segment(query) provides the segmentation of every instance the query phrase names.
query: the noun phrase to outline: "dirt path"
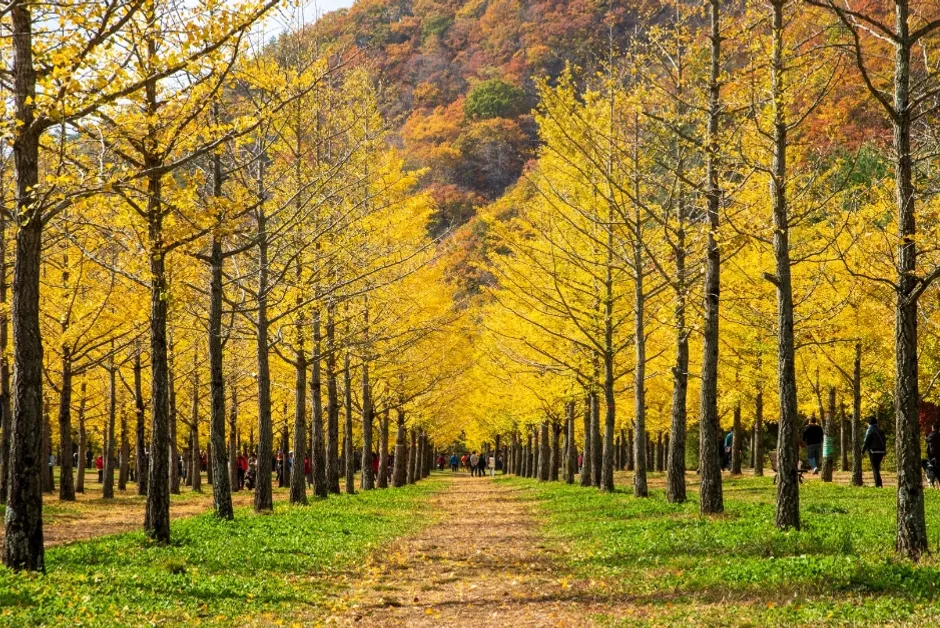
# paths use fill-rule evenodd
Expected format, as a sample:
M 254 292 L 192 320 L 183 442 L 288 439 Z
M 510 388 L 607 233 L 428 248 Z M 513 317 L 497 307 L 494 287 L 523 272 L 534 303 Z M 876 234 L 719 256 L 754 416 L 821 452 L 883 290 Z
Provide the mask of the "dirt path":
M 614 610 L 588 592 L 590 583 L 573 579 L 559 563 L 555 550 L 541 541 L 529 505 L 519 499 L 516 489 L 487 479 L 459 475 L 449 480 L 449 486 L 432 500 L 435 522 L 415 535 L 401 539 L 371 559 L 350 597 L 350 605 L 343 616 L 332 618 L 342 625 L 377 626 L 439 626 L 484 625 L 497 618 L 503 626 L 580 626 L 592 624 L 591 617 L 602 613 L 609 616 Z

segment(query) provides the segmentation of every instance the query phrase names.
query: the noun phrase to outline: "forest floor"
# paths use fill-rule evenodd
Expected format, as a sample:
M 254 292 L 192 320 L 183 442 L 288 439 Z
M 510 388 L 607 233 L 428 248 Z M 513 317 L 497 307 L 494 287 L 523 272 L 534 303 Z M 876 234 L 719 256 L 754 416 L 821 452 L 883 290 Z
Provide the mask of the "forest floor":
M 458 626 L 462 625 L 583 626 L 594 615 L 616 616 L 615 600 L 600 593 L 591 578 L 577 578 L 565 564 L 555 544 L 546 543 L 527 490 L 521 486 L 460 473 L 446 478 L 447 486 L 431 498 L 430 508 L 435 520 L 412 535 L 400 539 L 369 560 L 351 593 L 349 609 L 331 619 L 341 624 L 367 626 Z
M 146 501 L 146 497 L 136 495 L 136 483 L 128 482 L 126 491 L 115 490 L 114 499 L 103 500 L 101 484 L 86 481 L 86 492 L 77 494 L 74 502 L 60 501 L 57 492 L 43 494 L 44 546 L 49 547 L 97 537 L 141 529 Z M 171 495 L 171 518 L 176 519 L 198 515 L 212 508 L 212 486 L 207 484 L 204 476 L 202 492 L 197 492 L 182 486 L 180 495 Z M 252 505 L 253 493 L 249 491 L 237 491 L 232 494 L 234 507 Z M 275 488 L 275 500 L 286 494 L 286 489 L 279 491 Z M 2 547 L 4 531 L 0 525 L 0 547 Z M 4 510 L 0 506 L 0 520 Z M 95 474 L 90 473 L 88 480 Z
M 936 531 L 940 516 L 940 490 L 927 490 L 926 505 L 931 553 L 916 565 L 898 558 L 894 552 L 895 490 L 822 483 L 817 477 L 808 478 L 801 487 L 801 530 L 779 531 L 773 525 L 775 490 L 772 476 L 757 478 L 746 475 L 723 478 L 725 513 L 706 517 L 699 514 L 697 478 L 688 476 L 689 500 L 681 505 L 666 502 L 663 473 L 649 474 L 650 498 L 633 498 L 630 473 L 616 473 L 616 492 L 609 494 L 576 486 L 511 478 L 496 481 L 516 490 L 517 497 L 527 503 L 540 525 L 541 538 L 576 581 L 590 580 L 601 611 L 580 625 L 703 625 L 726 626 L 788 625 L 940 625 L 940 537 Z M 613 602 L 616 613 L 603 613 L 603 599 Z
M 292 624 L 291 618 L 300 615 L 319 621 L 345 605 L 342 593 L 348 589 L 351 577 L 370 554 L 377 553 L 392 540 L 415 531 L 429 521 L 427 500 L 441 488 L 441 480 L 435 478 L 396 490 L 377 490 L 310 501 L 307 506 L 294 506 L 276 499 L 273 512 L 257 514 L 249 507 L 236 508 L 234 521 L 220 521 L 210 512 L 173 521 L 170 545 L 154 544 L 143 535 L 138 515 L 132 532 L 112 534 L 51 547 L 46 552 L 46 574 L 15 573 L 0 566 L 0 626 L 138 626 L 142 625 L 265 626 Z M 193 509 L 201 498 L 191 497 Z

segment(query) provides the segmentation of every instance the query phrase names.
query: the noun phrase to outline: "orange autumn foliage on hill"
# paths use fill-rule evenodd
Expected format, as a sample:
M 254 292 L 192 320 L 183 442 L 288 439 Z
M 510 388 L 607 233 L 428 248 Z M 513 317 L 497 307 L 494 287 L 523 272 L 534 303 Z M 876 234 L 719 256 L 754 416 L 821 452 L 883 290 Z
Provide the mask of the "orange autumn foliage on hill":
M 644 3 L 611 11 L 609 3 L 592 0 L 417 0 L 413 1 L 359 0 L 350 9 L 325 15 L 315 28 L 329 40 L 355 44 L 369 57 L 383 83 L 383 105 L 410 166 L 431 168 L 424 183 L 439 205 L 432 227 L 438 234 L 465 224 L 474 214 L 473 208 L 495 200 L 519 178 L 526 162 L 533 158 L 538 135 L 530 113 L 537 101 L 535 79 L 546 77 L 553 81 L 568 64 L 590 70 L 606 48 L 610 36 L 622 42 L 633 30 L 636 11 L 644 12 Z M 502 114 L 487 119 L 466 115 L 465 104 L 476 88 L 498 81 L 521 90 L 521 101 L 508 106 Z

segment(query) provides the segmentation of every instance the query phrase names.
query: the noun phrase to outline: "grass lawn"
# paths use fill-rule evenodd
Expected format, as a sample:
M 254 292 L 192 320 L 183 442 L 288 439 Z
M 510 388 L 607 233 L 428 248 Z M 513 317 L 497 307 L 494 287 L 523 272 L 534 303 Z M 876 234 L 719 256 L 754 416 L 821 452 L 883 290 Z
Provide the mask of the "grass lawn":
M 376 546 L 422 525 L 428 497 L 440 486 L 434 479 L 406 488 L 337 496 L 299 508 L 276 502 L 273 514 L 256 515 L 248 508 L 237 509 L 235 522 L 222 522 L 209 513 L 172 522 L 173 543 L 167 547 L 153 545 L 139 532 L 109 536 L 52 548 L 46 551 L 47 575 L 14 573 L 0 566 L 0 626 L 135 626 L 155 624 L 219 625 L 224 626 L 254 622 L 267 625 L 289 617 L 316 618 L 327 614 L 342 600 L 339 596 L 356 561 Z
M 913 625 L 940 625 L 940 491 L 927 491 L 927 515 L 932 554 L 917 565 L 897 559 L 894 554 L 895 490 L 825 484 L 813 477 L 801 486 L 801 531 L 780 532 L 773 525 L 775 490 L 771 477 L 724 479 L 725 515 L 701 518 L 695 491 L 682 506 L 666 503 L 664 489 L 652 490 L 650 499 L 632 498 L 628 474 L 617 473 L 618 489 L 613 495 L 558 483 L 543 483 L 515 478 L 502 480 L 521 488 L 523 497 L 532 501 L 545 533 L 576 576 L 589 579 L 600 596 L 620 599 L 633 618 L 628 624 L 699 623 L 730 625 L 855 624 L 907 623 Z M 661 478 L 662 474 L 651 474 L 651 485 Z

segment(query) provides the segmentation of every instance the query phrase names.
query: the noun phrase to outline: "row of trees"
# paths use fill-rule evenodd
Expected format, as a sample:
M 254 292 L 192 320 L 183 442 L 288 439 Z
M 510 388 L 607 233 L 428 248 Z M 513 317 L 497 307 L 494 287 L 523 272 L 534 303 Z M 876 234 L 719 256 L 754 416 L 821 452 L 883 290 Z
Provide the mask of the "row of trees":
M 585 408 L 586 459 L 599 457 L 600 488 L 612 491 L 619 429 L 632 426 L 633 494 L 647 496 L 648 432 L 668 435 L 667 494 L 670 501 L 685 501 L 687 459 L 699 469 L 701 513 L 718 513 L 724 509 L 719 453 L 722 422 L 740 434 L 751 423 L 759 435 L 768 419 L 777 424 L 777 526 L 800 527 L 797 467 L 800 412 L 819 414 L 830 438 L 843 430 L 842 417 L 851 416 L 844 448 L 854 450 L 855 481 L 861 484 L 860 414 L 893 403 L 898 475 L 897 549 L 915 560 L 927 549 L 917 408 L 936 382 L 936 278 L 940 275 L 931 125 L 938 85 L 930 60 L 940 40 L 940 14 L 931 3 L 856 4 L 837 0 L 708 2 L 672 1 L 654 9 L 625 49 L 612 33 L 603 72 L 586 76 L 573 67 L 556 82 L 542 82 L 537 120 L 543 148 L 521 182 L 483 215 L 491 253 L 486 267 L 498 281 L 482 317 L 480 364 L 473 374 L 488 391 L 477 423 L 481 433 L 529 431 L 550 416 L 574 438 L 573 403 Z M 698 423 L 698 452 L 685 451 L 690 418 Z M 690 385 L 698 387 L 698 407 L 691 412 Z M 823 474 L 831 479 L 832 459 Z
M 60 499 L 74 499 L 73 442 L 82 454 L 97 433 L 105 457 L 104 495 L 111 498 L 118 450 L 134 449 L 138 492 L 147 496 L 144 529 L 157 542 L 170 542 L 169 494 L 180 491 L 176 462 L 181 451 L 191 452 L 196 475 L 200 450 L 208 449 L 215 512 L 232 519 L 233 458 L 248 443 L 258 454 L 255 511 L 271 510 L 275 424 L 282 428 L 280 447 L 294 451 L 290 500 L 306 502 L 303 458 L 312 460 L 314 496 L 355 490 L 353 452 L 362 450 L 362 489 L 386 485 L 385 474 L 373 478 L 371 452 L 387 457 L 390 419 L 397 426 L 395 486 L 429 468 L 431 436 L 446 437 L 437 410 L 452 393 L 446 384 L 467 350 L 461 320 L 439 259 L 442 243 L 427 236 L 433 201 L 415 190 L 422 172 L 409 169 L 388 143 L 375 80 L 354 50 L 331 45 L 303 27 L 262 44 L 264 20 L 277 8 L 276 0 L 239 2 L 143 0 L 41 4 L 17 0 L 0 8 L 0 84 L 5 144 L 0 148 L 3 242 L 0 300 L 13 299 L 0 322 L 2 405 L 1 495 L 6 502 L 4 562 L 13 569 L 44 569 L 41 485 L 48 451 L 58 450 Z M 58 397 L 58 430 L 43 429 L 44 410 Z M 13 262 L 12 291 L 7 290 L 7 258 Z M 127 418 L 132 404 L 134 426 L 128 439 Z

